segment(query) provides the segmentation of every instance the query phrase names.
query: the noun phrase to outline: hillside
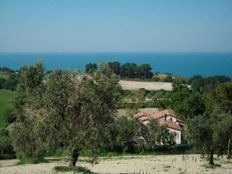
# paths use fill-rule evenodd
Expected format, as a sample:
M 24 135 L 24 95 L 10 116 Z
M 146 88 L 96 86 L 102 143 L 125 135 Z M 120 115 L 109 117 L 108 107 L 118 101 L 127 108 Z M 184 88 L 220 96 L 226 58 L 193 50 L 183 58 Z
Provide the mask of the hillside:
M 6 121 L 6 114 L 12 106 L 12 104 L 14 100 L 16 94 L 15 93 L 15 92 L 8 90 L 0 89 L 0 128 L 1 128 L 5 125 Z
M 158 78 L 162 81 L 166 79 L 167 77 L 171 77 L 173 80 L 180 79 L 186 80 L 186 78 L 184 77 L 169 73 L 166 73 L 156 72 L 153 77 L 154 78 Z

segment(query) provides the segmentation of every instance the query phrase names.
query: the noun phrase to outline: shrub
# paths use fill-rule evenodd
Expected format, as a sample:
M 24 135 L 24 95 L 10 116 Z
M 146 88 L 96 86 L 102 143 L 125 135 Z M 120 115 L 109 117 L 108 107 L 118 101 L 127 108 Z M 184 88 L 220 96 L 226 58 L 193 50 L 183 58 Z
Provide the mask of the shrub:
M 16 158 L 16 154 L 14 153 L 10 153 L 12 154 L 0 154 L 0 160 L 7 159 L 15 159 Z
M 58 166 L 54 167 L 54 170 L 57 172 L 81 172 L 83 174 L 91 174 L 92 173 L 88 168 L 80 166 L 73 167 L 61 166 Z
M 47 163 L 48 161 L 46 159 L 42 158 L 37 158 L 33 157 L 31 158 L 24 158 L 20 160 L 18 164 L 20 165 L 27 164 L 34 164 L 43 163 Z

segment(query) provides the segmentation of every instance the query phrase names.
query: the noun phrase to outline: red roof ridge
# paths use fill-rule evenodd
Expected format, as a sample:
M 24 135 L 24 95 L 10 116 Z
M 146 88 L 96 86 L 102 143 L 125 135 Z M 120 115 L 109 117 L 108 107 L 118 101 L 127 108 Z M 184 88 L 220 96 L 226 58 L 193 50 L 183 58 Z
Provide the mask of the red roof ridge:
M 176 116 L 173 110 L 169 109 L 164 109 L 166 110 L 162 110 L 158 112 L 152 114 L 151 117 L 154 119 L 158 119 L 164 117 L 166 115 L 170 115 L 176 118 Z
M 169 128 L 181 131 L 182 129 L 179 124 L 178 124 L 175 122 L 167 121 L 163 120 L 159 120 L 159 124 L 161 125 L 165 125 Z

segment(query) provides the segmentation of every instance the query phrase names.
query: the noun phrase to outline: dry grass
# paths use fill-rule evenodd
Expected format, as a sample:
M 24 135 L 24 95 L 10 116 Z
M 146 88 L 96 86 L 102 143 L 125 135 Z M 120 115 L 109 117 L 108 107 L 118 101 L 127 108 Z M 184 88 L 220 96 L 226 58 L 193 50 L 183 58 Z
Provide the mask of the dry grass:
M 148 82 L 136 81 L 132 81 L 120 80 L 119 84 L 121 85 L 123 89 L 130 90 L 137 90 L 143 88 L 147 90 L 161 90 L 161 89 L 170 91 L 171 89 L 172 91 L 172 83 L 166 82 Z

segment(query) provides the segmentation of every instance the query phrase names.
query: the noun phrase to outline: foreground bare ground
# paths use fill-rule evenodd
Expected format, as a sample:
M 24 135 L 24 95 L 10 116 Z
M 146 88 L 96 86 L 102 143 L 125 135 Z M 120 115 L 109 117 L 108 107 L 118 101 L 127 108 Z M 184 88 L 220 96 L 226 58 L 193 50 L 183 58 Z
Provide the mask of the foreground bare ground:
M 162 90 L 160 89 L 167 90 L 172 90 L 172 83 L 166 82 L 148 82 L 136 81 L 132 81 L 120 80 L 120 82 L 119 82 L 123 89 L 132 90 L 136 90 L 142 88 L 149 90 Z
M 97 173 L 106 174 L 117 174 L 121 173 L 140 174 L 195 174 L 232 174 L 232 162 L 227 162 L 225 159 L 215 160 L 216 164 L 220 164 L 220 167 L 212 168 L 207 167 L 207 162 L 198 155 L 163 155 L 161 156 L 129 156 L 106 158 L 99 158 L 98 163 L 93 165 L 88 162 L 86 158 L 81 158 L 77 165 L 84 166 L 88 168 L 92 171 Z M 68 165 L 67 159 L 61 158 L 49 158 L 49 163 L 32 164 L 22 165 L 17 165 L 17 160 L 6 160 L 0 161 L 0 173 L 3 174 L 50 174 L 57 173 L 52 169 L 56 166 L 63 165 Z

